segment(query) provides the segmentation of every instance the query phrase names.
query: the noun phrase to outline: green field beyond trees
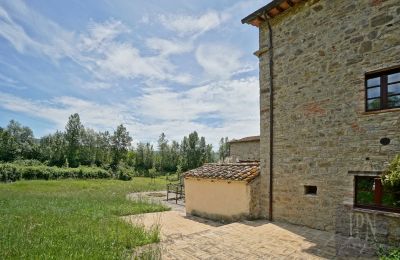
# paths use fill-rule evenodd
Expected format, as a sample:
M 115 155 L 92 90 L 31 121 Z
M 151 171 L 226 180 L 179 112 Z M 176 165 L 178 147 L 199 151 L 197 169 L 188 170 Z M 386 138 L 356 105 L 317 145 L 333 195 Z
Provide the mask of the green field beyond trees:
M 165 179 L 158 178 L 154 179 L 136 177 L 133 181 L 103 180 L 68 180 L 46 181 L 23 181 L 12 183 L 0 183 L 0 259 L 115 259 L 128 258 L 132 255 L 134 247 L 159 241 L 159 230 L 146 230 L 140 225 L 133 226 L 122 221 L 119 216 L 166 210 L 165 206 L 146 203 L 145 201 L 131 201 L 126 199 L 126 194 L 138 191 L 160 190 L 165 188 Z

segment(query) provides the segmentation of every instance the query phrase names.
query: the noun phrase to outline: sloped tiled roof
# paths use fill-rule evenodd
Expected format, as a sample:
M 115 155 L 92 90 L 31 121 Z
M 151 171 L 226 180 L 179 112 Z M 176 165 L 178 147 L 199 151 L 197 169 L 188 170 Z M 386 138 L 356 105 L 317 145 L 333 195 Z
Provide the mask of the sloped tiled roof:
M 240 139 L 234 139 L 229 142 L 229 143 L 244 142 L 259 141 L 260 141 L 260 136 L 247 136 L 249 137 L 245 137 Z
M 256 178 L 260 173 L 260 168 L 258 162 L 253 162 L 251 163 L 240 163 L 212 164 L 206 164 L 198 168 L 188 171 L 184 173 L 185 178 L 192 177 L 192 178 L 215 179 L 225 180 L 240 181 L 244 181 L 249 182 Z

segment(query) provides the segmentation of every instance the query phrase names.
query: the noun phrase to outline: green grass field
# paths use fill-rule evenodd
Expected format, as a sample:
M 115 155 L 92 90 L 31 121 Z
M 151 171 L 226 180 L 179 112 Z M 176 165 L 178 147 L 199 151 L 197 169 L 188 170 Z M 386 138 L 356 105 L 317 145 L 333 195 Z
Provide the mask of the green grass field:
M 127 182 L 114 180 L 68 180 L 46 181 L 22 181 L 0 185 L 0 259 L 112 259 L 119 259 L 129 257 L 136 246 L 159 241 L 159 230 L 150 231 L 144 229 L 141 225 L 133 226 L 122 221 L 119 217 L 126 215 L 167 210 L 161 205 L 148 204 L 142 201 L 129 201 L 124 197 L 131 192 L 157 190 L 165 189 L 166 180 L 160 178 L 153 180 L 139 177 Z

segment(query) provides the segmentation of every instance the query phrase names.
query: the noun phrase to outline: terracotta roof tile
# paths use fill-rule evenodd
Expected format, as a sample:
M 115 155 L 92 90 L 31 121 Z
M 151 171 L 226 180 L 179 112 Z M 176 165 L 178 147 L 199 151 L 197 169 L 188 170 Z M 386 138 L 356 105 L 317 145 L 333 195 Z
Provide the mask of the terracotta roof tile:
M 228 180 L 239 181 L 244 181 L 249 182 L 256 178 L 260 173 L 260 168 L 258 162 L 254 162 L 252 163 L 238 163 L 216 164 L 206 164 L 198 168 L 188 171 L 184 173 L 185 178 L 191 177 L 195 178 L 214 179 Z

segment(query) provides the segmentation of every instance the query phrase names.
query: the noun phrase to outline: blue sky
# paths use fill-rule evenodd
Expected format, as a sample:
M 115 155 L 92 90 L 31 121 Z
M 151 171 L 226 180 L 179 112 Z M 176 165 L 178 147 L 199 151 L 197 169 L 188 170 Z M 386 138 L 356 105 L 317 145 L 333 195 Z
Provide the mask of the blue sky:
M 0 0 L 0 126 L 5 126 L 11 118 L 31 127 L 37 137 L 53 132 L 57 129 L 63 130 L 69 115 L 78 112 L 84 125 L 99 130 L 112 130 L 120 123 L 125 124 L 135 141 L 155 141 L 163 131 L 169 139 L 179 140 L 190 132 L 196 130 L 215 146 L 221 136 L 236 138 L 259 133 L 258 59 L 251 54 L 258 48 L 258 32 L 256 28 L 241 24 L 239 20 L 264 5 L 269 1 L 198 0 L 162 1 L 73 0 L 65 1 L 33 0 L 28 1 L 14 0 Z

